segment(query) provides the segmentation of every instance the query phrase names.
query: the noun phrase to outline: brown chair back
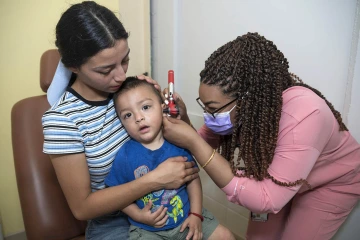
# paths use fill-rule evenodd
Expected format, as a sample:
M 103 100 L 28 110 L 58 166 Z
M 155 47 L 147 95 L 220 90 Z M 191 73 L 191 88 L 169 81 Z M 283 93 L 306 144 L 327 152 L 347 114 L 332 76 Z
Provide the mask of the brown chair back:
M 12 131 L 12 143 L 17 183 L 27 240 L 37 240 L 44 239 L 48 240 L 71 239 L 84 239 L 84 234 L 86 226 L 86 222 L 75 219 L 67 203 L 58 181 L 49 156 L 42 152 L 44 139 L 43 135 L 41 119 L 44 112 L 50 108 L 46 95 L 42 95 L 24 99 L 18 102 L 13 106 L 11 115 Z M 40 85 L 45 93 L 50 84 L 60 57 L 57 50 L 53 49 L 45 52 L 41 57 L 40 76 Z

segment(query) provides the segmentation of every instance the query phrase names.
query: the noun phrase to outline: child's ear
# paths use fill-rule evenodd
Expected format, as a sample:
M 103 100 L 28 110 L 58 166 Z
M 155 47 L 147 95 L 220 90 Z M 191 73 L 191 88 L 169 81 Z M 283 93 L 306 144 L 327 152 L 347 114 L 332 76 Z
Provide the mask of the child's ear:
M 161 104 L 162 107 L 163 117 L 165 113 L 166 115 L 166 112 L 164 112 L 164 108 L 165 110 L 168 106 L 164 103 Z

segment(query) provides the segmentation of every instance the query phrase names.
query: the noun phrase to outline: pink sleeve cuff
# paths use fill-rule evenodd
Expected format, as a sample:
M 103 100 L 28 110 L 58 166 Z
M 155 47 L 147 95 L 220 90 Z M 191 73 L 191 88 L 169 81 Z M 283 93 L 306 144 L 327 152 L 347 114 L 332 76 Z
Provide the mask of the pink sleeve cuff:
M 230 182 L 224 187 L 221 189 L 227 196 L 228 200 L 232 202 L 237 201 L 233 198 L 237 195 L 237 187 L 239 179 L 239 178 L 234 176 Z

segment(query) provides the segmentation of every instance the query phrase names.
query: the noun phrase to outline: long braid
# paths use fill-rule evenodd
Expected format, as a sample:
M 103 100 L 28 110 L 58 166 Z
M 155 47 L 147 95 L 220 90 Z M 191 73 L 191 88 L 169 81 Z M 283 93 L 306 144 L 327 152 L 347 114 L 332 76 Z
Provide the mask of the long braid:
M 229 161 L 233 173 L 240 177 L 253 178 L 260 181 L 266 178 L 281 186 L 294 186 L 304 183 L 310 187 L 304 178 L 293 182 L 285 183 L 276 179 L 268 173 L 268 169 L 273 159 L 277 142 L 282 104 L 282 92 L 291 86 L 303 86 L 309 88 L 326 101 L 340 125 L 340 130 L 347 130 L 341 119 L 340 115 L 326 99 L 315 89 L 305 84 L 296 76 L 288 72 L 289 64 L 281 51 L 270 41 L 256 33 L 250 33 L 241 36 L 217 49 L 208 59 L 205 63 L 205 68 L 200 72 L 201 82 L 208 85 L 214 85 L 220 88 L 224 94 L 238 99 L 235 114 L 235 123 L 233 135 L 221 137 L 221 145 L 218 150 Z M 245 167 L 240 167 L 240 160 L 244 160 Z M 236 148 L 238 148 L 238 157 L 234 158 Z M 236 174 L 237 170 L 245 170 L 240 174 Z M 240 138 L 240 146 L 237 145 Z

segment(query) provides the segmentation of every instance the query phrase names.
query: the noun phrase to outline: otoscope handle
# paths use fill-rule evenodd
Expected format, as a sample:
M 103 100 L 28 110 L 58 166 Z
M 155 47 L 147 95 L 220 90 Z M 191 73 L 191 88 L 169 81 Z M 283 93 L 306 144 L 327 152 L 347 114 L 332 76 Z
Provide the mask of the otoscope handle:
M 173 70 L 169 70 L 168 73 L 168 84 L 169 100 L 168 106 L 163 112 L 173 117 L 177 117 L 179 114 L 179 110 L 175 103 L 173 95 L 174 93 L 174 72 Z

